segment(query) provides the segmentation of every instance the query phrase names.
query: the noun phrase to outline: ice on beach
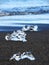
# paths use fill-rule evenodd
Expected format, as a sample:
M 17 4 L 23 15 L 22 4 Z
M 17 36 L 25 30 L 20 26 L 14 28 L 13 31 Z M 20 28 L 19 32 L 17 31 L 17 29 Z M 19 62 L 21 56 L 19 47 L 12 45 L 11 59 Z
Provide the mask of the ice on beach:
M 10 59 L 10 60 L 15 59 L 17 61 L 18 61 L 22 59 L 22 60 L 26 58 L 27 59 L 31 60 L 31 61 L 35 60 L 35 58 L 32 54 L 31 52 L 23 52 L 22 55 L 19 51 L 19 53 L 13 54 L 13 55 Z
M 16 31 L 15 31 L 11 34 L 6 35 L 5 38 L 8 42 L 8 40 L 15 41 L 21 41 L 26 42 L 27 41 L 26 38 L 26 33 L 24 31 L 18 30 Z
M 30 25 L 22 27 L 22 29 L 20 30 L 15 31 L 11 34 L 6 35 L 5 38 L 8 42 L 8 40 L 17 41 L 21 41 L 26 42 L 27 41 L 26 38 L 27 33 L 26 35 L 25 31 L 38 31 L 38 26 L 37 25 L 33 26 Z
M 24 26 L 22 29 L 22 31 L 38 31 L 38 26 L 36 25 L 27 25 L 29 26 Z

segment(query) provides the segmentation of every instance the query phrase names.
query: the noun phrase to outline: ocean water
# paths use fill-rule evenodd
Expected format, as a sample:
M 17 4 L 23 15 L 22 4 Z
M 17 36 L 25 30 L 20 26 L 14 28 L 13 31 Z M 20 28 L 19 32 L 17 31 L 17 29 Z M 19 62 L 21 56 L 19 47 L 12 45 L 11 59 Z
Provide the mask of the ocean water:
M 15 27 L 11 26 L 13 27 L 9 26 L 0 26 L 0 32 L 3 31 L 1 32 L 8 31 L 12 31 L 21 30 L 22 29 L 21 25 L 19 28 L 19 26 Z M 33 25 L 37 25 L 38 27 L 38 31 L 45 31 L 49 30 L 49 24 L 31 24 L 31 25 Z M 25 25 L 30 25 L 29 23 Z
M 3 0 L 0 0 L 0 33 L 1 31 L 14 31 L 15 30 L 21 29 L 23 26 L 25 26 L 25 25 L 37 25 L 38 26 L 38 31 L 45 31 L 45 30 L 49 30 L 49 0 L 39 0 L 37 1 L 37 0 L 31 0 L 29 1 L 29 0 L 14 0 L 14 1 L 13 0 L 5 0 L 3 1 Z M 34 5 L 35 3 L 36 5 Z M 6 15 L 8 15 L 7 17 Z M 31 4 L 29 5 L 29 4 Z M 20 6 L 20 5 L 22 5 Z M 22 13 L 22 12 L 24 12 Z M 17 5 L 16 5 L 17 4 Z M 9 7 L 10 6 L 10 7 Z M 19 12 L 19 13 L 18 12 Z M 17 14 L 18 13 L 18 14 Z
M 3 31 L 12 31 L 20 29 L 22 29 L 23 26 L 28 25 L 37 25 L 38 27 L 38 31 L 42 31 L 49 30 L 49 14 L 42 14 L 38 15 L 22 15 L 10 16 L 4 16 L 0 17 L 0 32 Z

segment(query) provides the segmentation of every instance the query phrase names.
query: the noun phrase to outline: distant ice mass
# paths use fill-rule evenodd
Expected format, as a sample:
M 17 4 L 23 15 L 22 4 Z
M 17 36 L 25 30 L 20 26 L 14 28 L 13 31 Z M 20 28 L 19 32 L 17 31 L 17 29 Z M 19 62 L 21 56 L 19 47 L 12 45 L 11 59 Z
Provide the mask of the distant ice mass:
M 18 61 L 22 59 L 22 60 L 26 58 L 27 59 L 31 60 L 31 61 L 35 60 L 35 58 L 32 54 L 31 52 L 23 52 L 22 55 L 19 51 L 19 53 L 13 54 L 13 55 L 10 59 L 10 60 L 15 59 L 17 61 Z

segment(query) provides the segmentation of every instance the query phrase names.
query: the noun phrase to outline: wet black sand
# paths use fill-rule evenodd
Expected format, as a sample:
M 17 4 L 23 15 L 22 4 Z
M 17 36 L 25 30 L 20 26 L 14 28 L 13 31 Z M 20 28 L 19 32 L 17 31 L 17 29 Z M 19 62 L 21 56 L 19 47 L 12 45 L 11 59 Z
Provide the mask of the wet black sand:
M 4 38 L 7 33 L 8 32 L 0 32 L 0 65 L 49 65 L 49 31 L 44 31 L 40 32 L 26 32 L 27 34 L 27 40 L 29 40 L 25 43 L 21 42 L 18 42 L 6 41 Z M 19 50 L 22 54 L 24 51 L 31 51 L 34 56 L 35 56 L 36 60 L 35 61 L 31 61 L 27 59 L 21 60 L 18 62 L 14 60 L 11 61 L 9 60 L 12 55 L 17 52 L 19 52 Z

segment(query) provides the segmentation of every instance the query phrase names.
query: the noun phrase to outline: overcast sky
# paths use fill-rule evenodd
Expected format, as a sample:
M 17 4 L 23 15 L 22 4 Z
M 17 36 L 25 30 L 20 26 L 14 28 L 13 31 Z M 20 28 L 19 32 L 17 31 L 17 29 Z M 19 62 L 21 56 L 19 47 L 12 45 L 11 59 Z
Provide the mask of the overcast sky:
M 49 4 L 49 0 L 0 0 L 0 8 L 7 8 L 20 7 L 30 7 L 33 6 L 31 7 L 38 6 L 48 6 Z

